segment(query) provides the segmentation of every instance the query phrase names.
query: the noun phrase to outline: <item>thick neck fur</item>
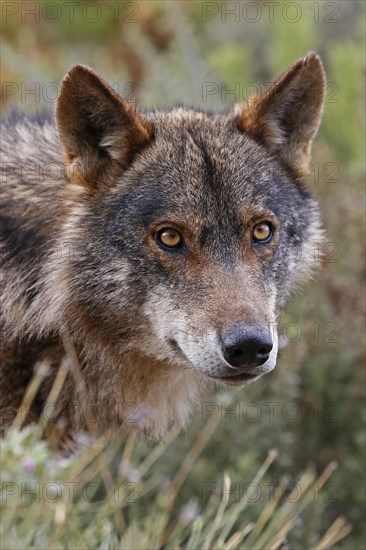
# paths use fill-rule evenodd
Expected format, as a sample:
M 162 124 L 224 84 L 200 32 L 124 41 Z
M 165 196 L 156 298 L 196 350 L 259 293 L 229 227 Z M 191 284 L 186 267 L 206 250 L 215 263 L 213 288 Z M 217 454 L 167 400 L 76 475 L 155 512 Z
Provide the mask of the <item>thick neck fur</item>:
M 78 393 L 76 381 L 71 368 L 57 405 L 58 416 L 54 419 L 63 423 L 67 433 L 74 438 L 79 430 L 86 430 L 97 436 L 114 427 L 124 434 L 136 431 L 147 434 L 154 439 L 160 440 L 166 433 L 172 422 L 184 426 L 187 422 L 192 410 L 192 406 L 197 399 L 199 394 L 208 384 L 200 374 L 191 369 L 184 368 L 161 361 L 154 360 L 135 351 L 126 354 L 119 360 L 105 352 L 89 345 L 87 354 L 84 347 L 84 352 L 78 352 L 83 378 L 87 389 L 88 403 Z M 52 376 L 45 386 L 44 393 L 46 398 L 52 383 Z

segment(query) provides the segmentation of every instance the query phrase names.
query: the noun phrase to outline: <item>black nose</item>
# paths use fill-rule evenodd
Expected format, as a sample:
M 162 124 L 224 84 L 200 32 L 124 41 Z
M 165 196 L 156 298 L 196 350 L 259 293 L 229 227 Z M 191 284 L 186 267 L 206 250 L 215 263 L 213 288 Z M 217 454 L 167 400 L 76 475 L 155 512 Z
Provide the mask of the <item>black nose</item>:
M 273 346 L 272 338 L 268 330 L 258 325 L 252 325 L 241 323 L 235 323 L 224 336 L 222 340 L 222 347 L 225 360 L 233 367 L 248 367 L 259 366 L 265 363 L 268 359 Z

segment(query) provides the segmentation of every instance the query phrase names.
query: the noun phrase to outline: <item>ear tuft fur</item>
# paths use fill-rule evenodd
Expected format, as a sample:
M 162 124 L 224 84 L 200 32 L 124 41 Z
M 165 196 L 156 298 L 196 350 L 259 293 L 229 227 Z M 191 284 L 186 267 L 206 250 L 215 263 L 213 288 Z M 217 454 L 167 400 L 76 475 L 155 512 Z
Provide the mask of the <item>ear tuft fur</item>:
M 298 60 L 284 73 L 264 93 L 249 98 L 246 102 L 236 105 L 235 112 L 238 126 L 244 132 L 266 146 L 273 153 L 279 155 L 298 177 L 305 177 L 309 172 L 312 142 L 318 130 L 323 110 L 325 95 L 325 75 L 321 59 L 313 52 L 309 52 L 305 57 Z
M 111 185 L 117 173 L 125 169 L 132 161 L 135 154 L 143 149 L 153 138 L 153 127 L 138 111 L 132 104 L 119 97 L 112 88 L 91 69 L 83 65 L 76 65 L 70 69 L 62 81 L 57 101 L 55 118 L 60 138 L 63 145 L 68 176 L 71 181 L 92 189 L 100 188 Z

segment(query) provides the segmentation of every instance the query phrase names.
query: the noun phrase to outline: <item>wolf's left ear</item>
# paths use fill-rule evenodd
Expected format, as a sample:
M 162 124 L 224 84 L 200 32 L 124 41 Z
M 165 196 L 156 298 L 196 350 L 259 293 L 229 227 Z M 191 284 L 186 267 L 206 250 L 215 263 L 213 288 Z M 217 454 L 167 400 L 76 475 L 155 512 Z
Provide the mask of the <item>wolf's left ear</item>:
M 314 53 L 310 52 L 304 58 L 300 59 L 275 81 L 269 89 L 260 95 L 249 98 L 246 102 L 236 105 L 235 111 L 239 128 L 244 132 L 266 146 L 271 152 L 280 156 L 286 164 L 290 166 L 297 176 L 304 177 L 309 173 L 309 168 L 312 142 L 319 128 L 325 97 L 325 75 L 321 59 Z
M 111 185 L 116 175 L 124 169 L 132 162 L 134 155 L 146 147 L 153 138 L 153 127 L 138 111 L 132 104 L 124 100 L 103 80 L 91 68 L 81 65 L 76 65 L 67 74 L 62 81 L 56 105 L 56 122 L 60 138 L 64 149 L 67 173 L 70 180 L 91 189 L 101 189 Z

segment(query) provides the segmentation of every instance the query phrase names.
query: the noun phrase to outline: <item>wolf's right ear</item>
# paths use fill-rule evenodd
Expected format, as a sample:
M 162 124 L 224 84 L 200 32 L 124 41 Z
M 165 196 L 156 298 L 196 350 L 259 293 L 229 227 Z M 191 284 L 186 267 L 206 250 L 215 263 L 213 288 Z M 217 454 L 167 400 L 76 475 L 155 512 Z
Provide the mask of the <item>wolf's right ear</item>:
M 112 184 L 114 177 L 131 163 L 134 156 L 152 141 L 154 132 L 151 123 L 146 120 L 131 103 L 125 101 L 116 94 L 113 89 L 90 68 L 82 65 L 76 65 L 67 73 L 62 82 L 57 100 L 55 117 L 59 135 L 64 149 L 66 168 L 70 181 L 92 189 L 108 187 Z
M 325 98 L 325 75 L 321 59 L 314 53 L 310 51 L 304 58 L 300 59 L 293 65 L 263 93 L 250 98 L 244 103 L 236 105 L 236 117 L 239 128 L 248 135 L 267 147 L 272 153 L 279 156 L 293 171 L 300 178 L 308 174 L 311 154 L 311 145 L 319 127 Z

